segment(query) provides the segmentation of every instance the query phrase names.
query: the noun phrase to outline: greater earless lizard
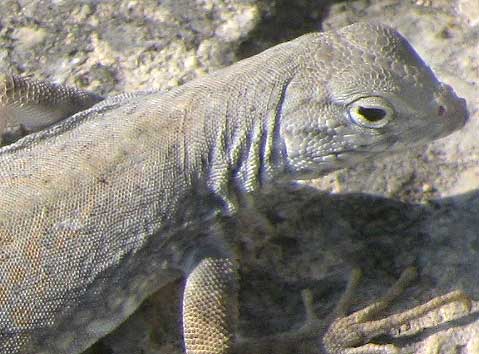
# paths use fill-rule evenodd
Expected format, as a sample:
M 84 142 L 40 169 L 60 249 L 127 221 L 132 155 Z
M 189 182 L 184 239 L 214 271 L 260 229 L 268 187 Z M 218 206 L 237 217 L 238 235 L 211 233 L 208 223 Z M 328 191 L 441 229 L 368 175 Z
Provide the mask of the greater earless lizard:
M 102 99 L 95 95 L 15 77 L 3 96 L 3 111 L 17 120 L 4 124 L 41 128 L 78 110 L 77 114 L 0 149 L 0 352 L 4 354 L 78 354 L 119 325 L 154 291 L 183 275 L 186 279 L 183 301 L 183 332 L 187 354 L 214 354 L 248 351 L 261 340 L 240 339 L 235 330 L 237 322 L 238 264 L 242 259 L 234 238 L 222 229 L 223 222 L 249 206 L 250 197 L 261 188 L 293 180 L 317 177 L 364 160 L 443 137 L 462 127 L 468 118 L 464 99 L 458 98 L 450 87 L 439 82 L 403 37 L 389 27 L 362 23 L 325 33 L 308 34 L 165 93 L 155 92 L 111 97 L 87 109 L 84 108 Z M 369 343 L 370 339 L 452 301 L 467 301 L 461 292 L 450 293 L 402 313 L 373 320 L 412 275 L 408 270 L 383 300 L 349 316 L 338 315 L 329 327 L 311 316 L 302 330 L 276 335 L 277 340 L 300 341 L 306 336 L 317 336 L 322 344 L 317 349 L 329 354 L 358 353 L 395 353 L 395 346 Z

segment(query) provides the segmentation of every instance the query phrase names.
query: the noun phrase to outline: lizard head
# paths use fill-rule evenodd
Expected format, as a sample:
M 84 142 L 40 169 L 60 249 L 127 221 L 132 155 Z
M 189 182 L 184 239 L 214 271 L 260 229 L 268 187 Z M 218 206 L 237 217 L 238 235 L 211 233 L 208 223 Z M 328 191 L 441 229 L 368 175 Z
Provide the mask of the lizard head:
M 283 140 L 289 171 L 298 179 L 316 177 L 337 169 L 353 165 L 365 159 L 428 142 L 447 135 L 464 126 L 468 116 L 465 100 L 458 97 L 450 87 L 438 81 L 433 73 L 404 38 L 391 28 L 376 24 L 358 23 L 334 32 L 305 35 L 298 40 L 304 40 L 304 50 L 297 55 L 297 70 L 286 88 L 280 111 L 280 135 Z

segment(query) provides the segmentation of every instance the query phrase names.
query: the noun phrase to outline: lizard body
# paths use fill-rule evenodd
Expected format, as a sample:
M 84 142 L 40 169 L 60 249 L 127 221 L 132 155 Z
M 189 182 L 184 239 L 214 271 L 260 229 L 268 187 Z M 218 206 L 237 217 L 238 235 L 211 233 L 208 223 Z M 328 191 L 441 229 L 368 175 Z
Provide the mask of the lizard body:
M 182 276 L 187 276 L 183 305 L 185 346 L 188 353 L 228 353 L 239 348 L 235 335 L 238 256 L 234 240 L 221 230 L 221 219 L 233 216 L 238 208 L 247 207 L 249 196 L 262 187 L 276 182 L 316 177 L 379 155 L 444 136 L 463 126 L 467 118 L 464 100 L 456 97 L 451 88 L 439 82 L 404 39 L 393 30 L 379 25 L 355 24 L 334 32 L 310 34 L 277 46 L 232 66 L 169 91 L 120 96 L 105 100 L 43 131 L 32 134 L 0 150 L 0 281 L 0 352 L 7 354 L 78 354 L 121 323 L 155 290 Z M 326 345 L 327 353 L 346 353 L 348 349 Z

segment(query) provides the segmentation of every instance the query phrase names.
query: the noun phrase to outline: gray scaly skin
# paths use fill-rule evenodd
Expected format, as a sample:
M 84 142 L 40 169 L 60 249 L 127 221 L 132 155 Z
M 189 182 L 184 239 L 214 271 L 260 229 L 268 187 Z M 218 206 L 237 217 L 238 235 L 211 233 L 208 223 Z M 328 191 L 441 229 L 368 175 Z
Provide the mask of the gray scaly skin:
M 57 85 L 44 81 L 39 81 L 34 79 L 0 74 L 0 143 L 5 144 L 12 143 L 27 134 L 44 129 L 48 126 L 56 122 L 88 108 L 104 99 L 104 98 L 93 93 L 69 87 Z
M 238 263 L 241 259 L 236 240 L 223 231 L 223 224 L 241 208 L 246 208 L 251 196 L 262 187 L 288 181 L 321 176 L 364 160 L 448 135 L 465 124 L 467 113 L 464 100 L 457 97 L 449 86 L 441 84 L 404 39 L 392 29 L 378 25 L 355 24 L 334 32 L 309 34 L 165 93 L 152 93 L 120 96 L 106 100 L 43 131 L 32 134 L 0 150 L 0 345 L 0 352 L 6 354 L 77 354 L 114 329 L 151 293 L 179 277 L 186 277 L 183 307 L 183 328 L 186 352 L 190 354 L 239 352 L 256 341 L 239 340 L 235 333 L 237 318 Z M 315 336 L 324 336 L 323 349 L 327 354 L 350 353 L 349 347 L 356 346 L 354 353 L 378 352 L 393 353 L 396 347 L 367 344 L 368 339 L 450 302 L 464 299 L 457 291 L 399 315 L 386 316 L 380 326 L 363 314 L 375 312 L 369 307 L 348 317 L 338 316 L 325 333 L 308 333 Z M 308 330 L 283 335 L 293 341 L 303 340 Z M 319 321 L 311 320 L 309 328 L 316 328 Z

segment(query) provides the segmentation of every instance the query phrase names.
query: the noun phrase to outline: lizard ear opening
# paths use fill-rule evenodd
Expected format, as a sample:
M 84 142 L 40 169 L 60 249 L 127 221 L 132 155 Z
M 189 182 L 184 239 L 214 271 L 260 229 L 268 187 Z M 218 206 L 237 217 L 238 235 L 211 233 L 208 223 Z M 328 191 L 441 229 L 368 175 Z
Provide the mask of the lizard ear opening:
M 373 129 L 381 128 L 388 124 L 393 119 L 395 114 L 394 110 L 389 102 L 383 98 L 375 96 L 371 97 L 366 97 L 360 98 L 350 104 L 348 111 L 349 116 L 352 122 L 362 127 Z

